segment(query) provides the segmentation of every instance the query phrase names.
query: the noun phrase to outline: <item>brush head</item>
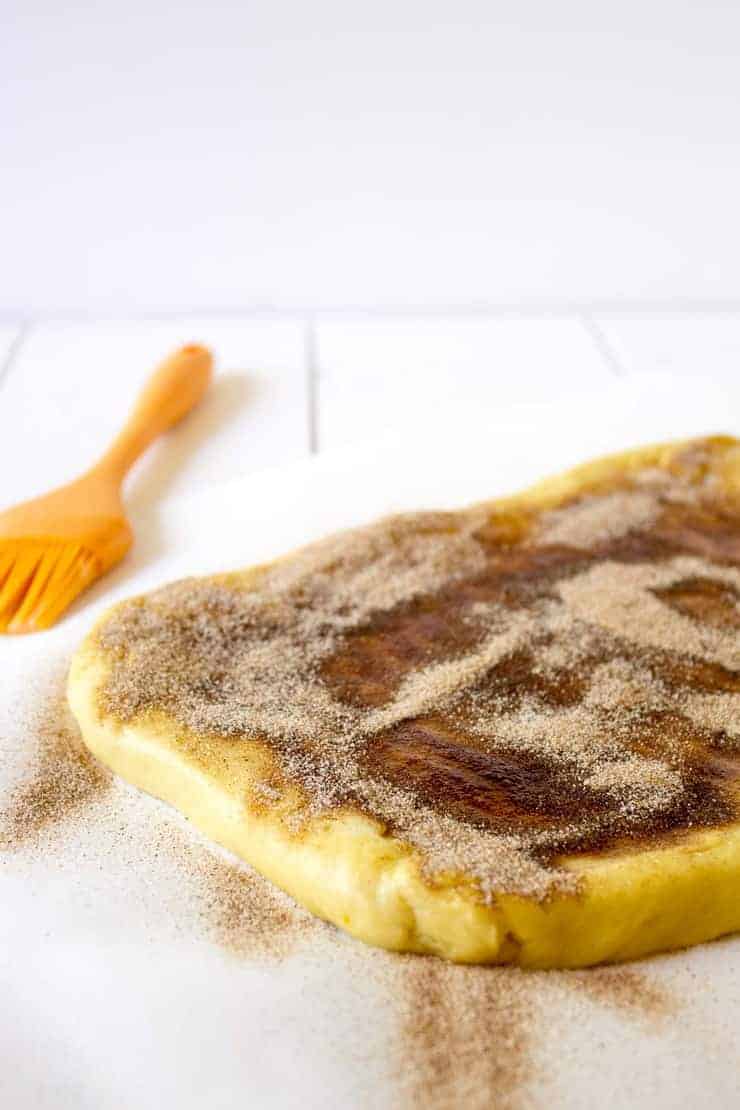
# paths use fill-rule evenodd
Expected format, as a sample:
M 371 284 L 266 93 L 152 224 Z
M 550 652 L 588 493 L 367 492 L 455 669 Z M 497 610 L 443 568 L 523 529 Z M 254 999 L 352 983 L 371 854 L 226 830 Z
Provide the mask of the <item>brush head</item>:
M 50 627 L 79 594 L 102 573 L 103 567 L 100 559 L 90 550 L 79 543 L 38 539 L 34 540 L 0 540 L 0 633 L 29 633 Z
M 123 512 L 118 488 L 101 473 L 91 473 L 43 496 L 13 507 L 0 514 L 0 633 L 26 633 L 48 628 L 56 621 L 81 591 L 121 559 L 131 546 L 133 534 Z

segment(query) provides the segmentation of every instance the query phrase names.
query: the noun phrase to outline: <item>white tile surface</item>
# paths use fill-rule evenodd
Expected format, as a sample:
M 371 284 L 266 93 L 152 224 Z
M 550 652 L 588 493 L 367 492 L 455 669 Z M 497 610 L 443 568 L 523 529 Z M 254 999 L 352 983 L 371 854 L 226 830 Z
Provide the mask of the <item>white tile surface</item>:
M 317 328 L 319 447 L 323 449 L 414 428 L 429 415 L 439 416 L 446 406 L 470 405 L 477 413 L 513 402 L 551 400 L 565 390 L 591 387 L 612 377 L 586 329 L 577 320 L 555 318 L 338 320 L 320 322 Z
M 739 5 L 658 0 L 598 4 L 584 0 L 455 0 L 376 0 L 371 4 L 347 4 L 345 0 L 276 0 L 260 3 L 128 0 L 124 6 L 103 0 L 76 5 L 73 20 L 59 0 L 7 0 L 2 47 L 3 172 L 0 176 L 0 306 L 44 311 L 78 307 L 101 312 L 259 303 L 432 305 L 495 301 L 734 296 L 740 287 L 740 145 L 737 141 Z
M 653 372 L 710 377 L 720 380 L 740 381 L 740 313 L 718 312 L 713 313 L 613 314 L 596 317 L 596 322 L 622 371 L 629 374 Z
M 92 463 L 121 425 L 147 375 L 168 351 L 188 341 L 201 341 L 215 350 L 217 375 L 206 399 L 184 422 L 151 448 L 129 479 L 129 503 L 133 508 L 155 503 L 158 498 L 269 465 L 299 459 L 308 453 L 307 385 L 304 364 L 304 330 L 303 323 L 268 319 L 191 319 L 179 321 L 52 324 L 33 327 L 24 340 L 0 389 L 0 442 L 4 459 L 0 475 L 0 507 L 60 484 Z

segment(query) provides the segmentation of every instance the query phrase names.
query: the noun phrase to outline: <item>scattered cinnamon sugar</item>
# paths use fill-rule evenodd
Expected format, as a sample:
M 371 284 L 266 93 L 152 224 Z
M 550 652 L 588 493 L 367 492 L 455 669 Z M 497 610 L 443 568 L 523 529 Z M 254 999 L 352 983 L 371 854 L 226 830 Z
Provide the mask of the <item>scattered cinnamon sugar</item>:
M 319 921 L 257 872 L 238 861 L 227 858 L 215 850 L 204 847 L 197 854 L 194 872 L 199 893 L 203 924 L 207 933 L 222 947 L 237 957 L 272 961 L 283 959 L 292 953 L 302 944 L 325 928 Z
M 661 1024 L 678 1010 L 678 999 L 662 985 L 642 965 L 627 965 L 590 968 L 582 970 L 554 973 L 560 976 L 568 987 L 584 994 L 595 1001 L 604 1004 L 654 1027 Z
M 49 692 L 41 697 L 29 722 L 30 744 L 34 754 L 28 773 L 0 808 L 0 848 L 10 851 L 34 842 L 49 828 L 66 820 L 109 789 L 112 779 L 110 772 L 97 762 L 80 740 L 79 731 L 66 703 L 64 676 L 57 676 Z
M 365 734 L 377 733 L 405 721 L 433 711 L 446 704 L 450 698 L 471 687 L 502 659 L 509 655 L 522 643 L 537 634 L 537 622 L 524 613 L 516 612 L 511 615 L 504 630 L 496 630 L 473 651 L 463 656 L 417 670 L 406 679 L 391 702 L 368 715 L 362 726 Z
M 536 1068 L 533 1050 L 539 1023 L 535 981 L 517 969 L 462 967 L 423 957 L 397 957 L 397 983 L 401 1041 L 400 1088 L 409 1109 L 446 1110 L 464 1106 L 470 1110 L 487 1110 L 492 1106 L 505 1110 L 518 1107 Z
M 655 564 L 625 564 L 607 560 L 598 563 L 582 573 L 564 581 L 559 586 L 559 593 L 569 610 L 585 621 L 598 623 L 602 628 L 638 646 L 696 655 L 734 670 L 740 669 L 740 641 L 735 629 L 699 623 L 682 614 L 656 596 L 654 592 L 695 576 L 740 586 L 740 571 L 715 566 L 702 559 L 682 557 Z
M 112 660 L 111 674 L 100 695 L 103 711 L 126 720 L 155 707 L 197 733 L 258 739 L 271 748 L 281 772 L 303 786 L 306 817 L 344 805 L 359 807 L 418 850 L 429 873 L 458 869 L 476 878 L 484 898 L 504 890 L 539 898 L 574 887 L 575 878 L 551 862 L 559 853 L 596 849 L 611 840 L 729 820 L 734 810 L 722 784 L 696 758 L 709 744 L 734 744 L 740 692 L 695 690 L 689 681 L 667 683 L 658 673 L 657 658 L 691 659 L 730 674 L 740 670 L 740 645 L 735 627 L 716 618 L 724 593 L 712 594 L 712 622 L 701 622 L 701 600 L 686 614 L 664 595 L 687 580 L 740 589 L 740 571 L 722 557 L 711 561 L 713 503 L 702 487 L 661 471 L 661 480 L 633 480 L 617 491 L 583 498 L 545 515 L 533 538 L 503 548 L 486 542 L 486 513 L 411 514 L 329 539 L 244 580 L 183 581 L 118 608 L 98 634 L 98 645 Z M 372 700 L 364 704 L 359 686 L 345 699 L 334 675 L 348 674 L 348 666 L 329 668 L 359 636 L 364 647 L 356 665 L 373 668 Z M 389 636 L 387 618 L 402 612 L 404 632 Z M 443 631 L 451 650 L 440 660 L 433 650 Z M 397 772 L 388 774 L 382 762 L 392 751 Z M 472 811 L 460 784 L 477 800 Z M 681 506 L 691 524 L 681 531 Z M 718 515 L 725 535 L 727 510 Z
M 738 709 L 738 695 L 730 693 L 704 694 L 690 693 L 682 702 L 682 711 L 689 720 L 708 731 L 715 741 L 724 741 L 734 746 L 740 741 L 740 713 Z
M 637 966 L 591 968 L 580 971 L 524 971 L 516 968 L 464 967 L 447 964 L 430 957 L 395 957 L 385 972 L 398 999 L 401 1041 L 399 1048 L 399 1082 L 405 1105 L 411 1110 L 454 1110 L 462 1105 L 473 1110 L 516 1110 L 553 1104 L 547 1094 L 548 1062 L 543 1043 L 549 1029 L 570 1026 L 585 1030 L 589 1017 L 590 1002 L 613 1010 L 647 1030 L 658 1031 L 677 1009 L 678 1001 L 648 970 Z
M 584 700 L 585 705 L 604 710 L 658 710 L 666 707 L 666 695 L 649 669 L 637 665 L 625 659 L 616 658 L 595 667 L 591 675 L 589 687 Z
M 609 494 L 589 496 L 574 504 L 543 514 L 535 538 L 538 544 L 560 544 L 580 548 L 587 548 L 620 538 L 637 529 L 644 529 L 653 523 L 659 513 L 659 506 L 655 495 L 646 491 L 636 489 L 615 491 Z
M 321 923 L 257 872 L 196 836 L 177 815 L 157 811 L 143 815 L 139 823 L 130 820 L 122 829 L 114 815 L 127 791 L 85 748 L 65 698 L 66 668 L 62 669 L 38 695 L 28 716 L 26 734 L 30 756 L 27 771 L 7 798 L 0 799 L 0 851 L 50 851 L 46 835 L 65 829 L 79 832 L 92 821 L 110 850 L 119 849 L 151 859 L 166 860 L 165 870 L 180 890 L 169 909 L 173 926 L 179 917 L 187 933 L 202 933 L 233 954 L 263 961 L 284 958 L 312 933 L 322 929 Z M 101 815 L 99 802 L 108 796 L 111 811 Z M 155 805 L 142 799 L 143 806 Z

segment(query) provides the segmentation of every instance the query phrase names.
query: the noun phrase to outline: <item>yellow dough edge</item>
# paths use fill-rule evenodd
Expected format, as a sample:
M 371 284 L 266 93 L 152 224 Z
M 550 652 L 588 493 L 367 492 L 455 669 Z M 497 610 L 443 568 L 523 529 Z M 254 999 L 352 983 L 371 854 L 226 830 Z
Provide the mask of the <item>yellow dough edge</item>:
M 277 767 L 269 750 L 254 741 L 195 736 L 161 713 L 150 713 L 126 724 L 99 710 L 99 693 L 106 681 L 110 662 L 97 646 L 94 628 L 72 659 L 67 696 L 87 746 L 99 760 L 130 783 L 176 807 L 209 838 L 234 852 L 315 914 L 369 944 L 392 950 L 434 954 L 460 963 L 509 963 L 538 968 L 573 967 L 624 960 L 705 941 L 740 929 L 740 824 L 676 835 L 659 846 L 562 858 L 557 863 L 580 878 L 579 894 L 553 897 L 543 902 L 502 893 L 486 905 L 471 878 L 453 874 L 428 878 L 417 850 L 386 833 L 378 822 L 348 808 L 310 820 L 294 832 L 287 818 L 302 807 L 299 789 L 289 787 L 268 810 L 258 788 L 274 781 Z M 491 511 L 537 510 L 612 481 L 635 468 L 667 465 L 682 443 L 641 449 L 588 464 L 539 485 L 519 496 L 490 504 Z M 717 436 L 717 474 L 730 486 L 740 491 L 740 443 Z M 247 583 L 251 572 L 223 578 Z

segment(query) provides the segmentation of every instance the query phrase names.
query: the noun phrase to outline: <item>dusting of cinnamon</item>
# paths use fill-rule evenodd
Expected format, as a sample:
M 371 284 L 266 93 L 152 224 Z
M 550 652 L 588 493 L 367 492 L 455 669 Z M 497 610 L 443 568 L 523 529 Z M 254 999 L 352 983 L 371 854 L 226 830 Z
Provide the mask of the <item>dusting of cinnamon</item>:
M 638 529 L 644 529 L 652 524 L 658 515 L 658 507 L 655 496 L 640 488 L 607 494 L 587 496 L 575 504 L 551 511 L 536 533 L 536 541 L 540 544 L 552 544 L 580 548 L 598 545 L 621 538 Z
M 228 859 L 213 850 L 203 848 L 196 863 L 195 873 L 201 901 L 202 921 L 208 935 L 229 953 L 241 959 L 247 958 L 273 962 L 287 957 L 311 936 L 325 928 L 319 921 L 266 879 L 239 861 Z
M 108 790 L 112 780 L 110 772 L 96 761 L 81 741 L 79 731 L 67 705 L 64 689 L 64 677 L 58 676 L 47 694 L 41 697 L 29 722 L 29 746 L 33 754 L 28 772 L 0 807 L 0 848 L 11 851 L 36 842 L 45 831 L 72 817 Z
M 486 1110 L 493 1105 L 502 1110 L 515 1110 L 536 1068 L 532 1048 L 536 1033 L 537 1016 L 531 1006 L 534 982 L 528 981 L 526 973 L 510 968 L 467 968 L 426 957 L 398 957 L 405 962 L 400 966 L 398 1001 L 402 1054 L 399 1084 L 404 1103 L 412 1109 L 445 1110 L 463 1106 L 472 1110 Z
M 653 1028 L 658 1027 L 678 1009 L 678 1001 L 673 993 L 638 965 L 628 966 L 600 967 L 559 973 L 569 987 L 584 994 L 595 1001 L 606 1005 Z
M 522 1110 L 531 1104 L 532 1090 L 547 1084 L 547 1060 L 542 1051 L 547 1031 L 565 1022 L 584 1028 L 590 1004 L 606 1007 L 649 1032 L 657 1032 L 679 1005 L 671 991 L 641 967 L 608 967 L 571 971 L 526 971 L 517 968 L 473 967 L 446 964 L 431 957 L 394 957 L 393 974 L 400 1030 L 399 1090 L 409 1110 L 454 1110 L 462 1105 L 473 1110 Z M 547 1105 L 549 1100 L 537 1098 L 535 1105 Z
M 230 953 L 245 958 L 270 961 L 288 956 L 310 933 L 322 929 L 321 924 L 276 887 L 246 865 L 193 837 L 161 815 L 146 822 L 141 830 L 128 826 L 127 840 L 141 839 L 141 853 L 166 853 L 173 874 L 179 875 L 183 890 L 190 885 L 197 893 L 195 912 L 184 897 L 181 912 L 193 914 L 187 930 L 201 932 Z M 27 739 L 30 756 L 27 771 L 7 798 L 0 800 L 0 851 L 43 848 L 45 834 L 64 826 L 83 826 L 100 798 L 113 792 L 115 781 L 110 771 L 98 763 L 81 741 L 79 730 L 66 702 L 66 673 L 57 673 L 46 690 L 40 692 L 28 720 Z M 107 829 L 99 814 L 94 819 L 104 837 Z

